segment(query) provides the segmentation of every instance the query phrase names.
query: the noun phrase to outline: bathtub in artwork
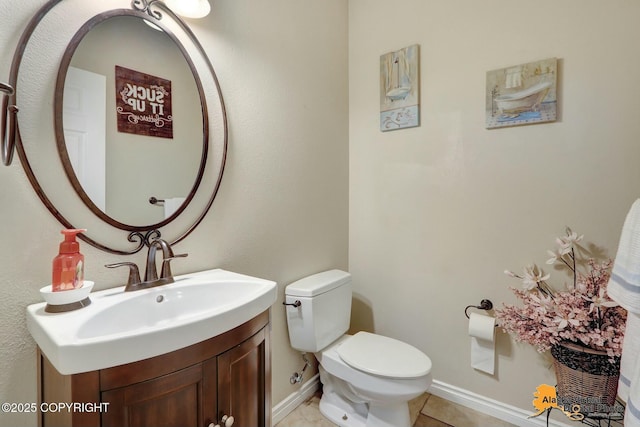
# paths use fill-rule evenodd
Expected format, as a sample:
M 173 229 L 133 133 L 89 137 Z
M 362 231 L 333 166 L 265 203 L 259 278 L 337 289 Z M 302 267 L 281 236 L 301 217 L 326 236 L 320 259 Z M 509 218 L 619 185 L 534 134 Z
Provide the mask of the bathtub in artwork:
M 548 93 L 552 85 L 550 82 L 540 82 L 526 89 L 516 92 L 495 97 L 494 101 L 501 115 L 502 114 L 517 114 L 528 111 L 537 111 Z
M 487 72 L 486 115 L 486 127 L 491 128 L 556 121 L 557 95 L 556 91 L 557 73 L 557 58 L 551 58 L 545 60 L 513 66 Z

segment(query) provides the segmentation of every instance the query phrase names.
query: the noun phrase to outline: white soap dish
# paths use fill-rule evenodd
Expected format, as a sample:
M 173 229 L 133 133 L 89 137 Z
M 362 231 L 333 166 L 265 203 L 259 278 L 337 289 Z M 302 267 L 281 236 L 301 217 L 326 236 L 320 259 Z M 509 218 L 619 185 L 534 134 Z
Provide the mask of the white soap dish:
M 94 285 L 94 282 L 85 280 L 82 287 L 73 289 L 54 292 L 52 290 L 52 286 L 48 285 L 40 289 L 40 293 L 47 304 L 44 311 L 53 313 L 71 311 L 84 307 L 90 304 L 91 302 L 89 295 Z

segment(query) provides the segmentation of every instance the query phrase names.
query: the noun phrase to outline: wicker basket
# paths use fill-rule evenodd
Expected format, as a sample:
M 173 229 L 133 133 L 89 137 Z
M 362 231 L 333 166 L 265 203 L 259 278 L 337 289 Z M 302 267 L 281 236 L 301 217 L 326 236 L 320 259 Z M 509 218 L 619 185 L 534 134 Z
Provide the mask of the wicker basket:
M 601 408 L 605 405 L 612 407 L 615 403 L 617 391 L 620 367 L 620 358 L 616 357 L 613 364 L 606 352 L 595 350 L 568 342 L 550 348 L 553 357 L 557 383 L 557 390 L 558 398 L 566 402 L 570 401 L 581 405 L 581 412 L 592 412 L 588 410 L 595 405 Z

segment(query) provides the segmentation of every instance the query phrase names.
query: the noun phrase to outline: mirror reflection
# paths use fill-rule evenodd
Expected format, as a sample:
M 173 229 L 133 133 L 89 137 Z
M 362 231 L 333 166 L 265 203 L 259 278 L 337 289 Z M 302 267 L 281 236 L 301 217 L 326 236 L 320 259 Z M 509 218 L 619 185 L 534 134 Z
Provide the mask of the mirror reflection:
M 133 226 L 145 226 L 157 224 L 172 216 L 198 184 L 200 171 L 206 156 L 206 142 L 203 137 L 203 108 L 194 74 L 181 50 L 171 37 L 137 16 L 113 16 L 99 23 L 84 35 L 76 48 L 65 77 L 62 107 L 63 111 L 62 122 L 65 148 L 61 154 L 73 168 L 66 171 L 77 191 L 88 198 L 98 211 L 117 222 Z M 150 197 L 165 201 L 151 204 Z

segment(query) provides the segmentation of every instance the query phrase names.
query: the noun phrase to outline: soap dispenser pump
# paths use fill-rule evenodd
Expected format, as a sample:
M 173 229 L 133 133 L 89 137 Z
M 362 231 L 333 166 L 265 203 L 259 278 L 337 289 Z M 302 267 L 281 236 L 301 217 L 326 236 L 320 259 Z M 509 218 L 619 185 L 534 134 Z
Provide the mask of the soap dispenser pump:
M 53 260 L 52 287 L 53 292 L 68 290 L 82 287 L 84 276 L 84 257 L 79 250 L 79 244 L 76 240 L 77 234 L 87 231 L 86 229 L 65 229 L 60 232 L 65 235 L 65 239 L 59 244 L 59 253 Z

